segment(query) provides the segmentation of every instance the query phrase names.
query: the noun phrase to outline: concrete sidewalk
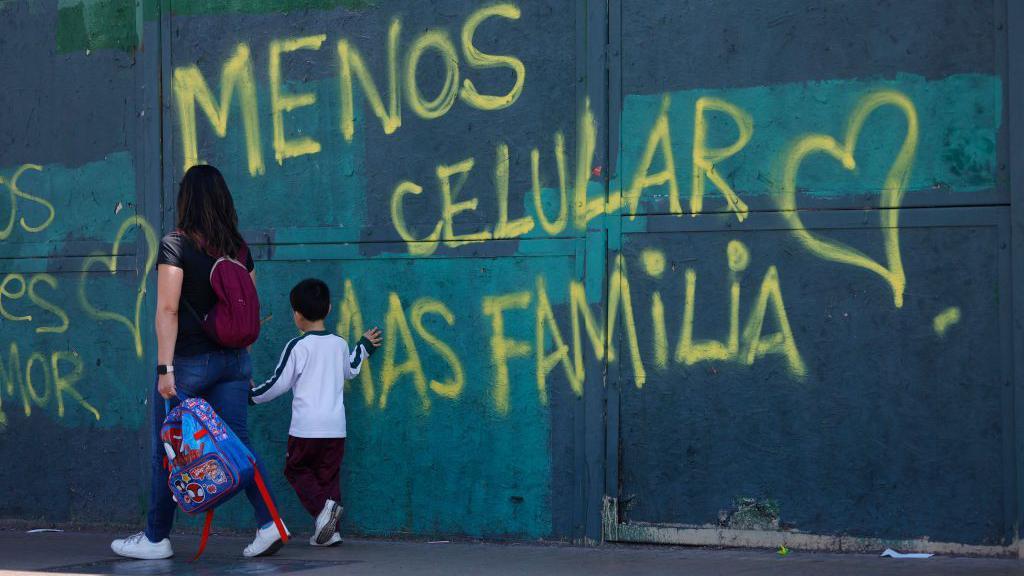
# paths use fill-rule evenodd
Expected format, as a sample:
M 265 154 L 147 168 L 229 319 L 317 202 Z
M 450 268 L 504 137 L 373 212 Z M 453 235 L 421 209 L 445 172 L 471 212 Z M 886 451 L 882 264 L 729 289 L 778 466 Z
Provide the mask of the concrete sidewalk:
M 770 550 L 715 550 L 687 548 L 607 545 L 595 549 L 552 545 L 400 542 L 352 539 L 337 547 L 326 549 L 311 548 L 300 535 L 273 558 L 252 560 L 243 559 L 240 552 L 248 540 L 239 537 L 213 536 L 203 559 L 194 564 L 187 561 L 197 548 L 197 537 L 177 536 L 173 540 L 177 554 L 176 559 L 159 561 L 134 561 L 116 558 L 109 550 L 110 534 L 82 533 L 29 533 L 0 530 L 0 575 L 51 573 L 62 574 L 186 575 L 298 573 L 302 576 L 334 575 L 369 576 L 401 574 L 426 575 L 580 575 L 593 576 L 627 574 L 718 575 L 921 575 L 936 576 L 959 575 L 986 576 L 1024 575 L 1024 563 L 1015 559 L 983 559 L 936 557 L 924 560 L 896 560 L 869 555 L 851 555 L 792 552 L 788 557 L 780 557 Z

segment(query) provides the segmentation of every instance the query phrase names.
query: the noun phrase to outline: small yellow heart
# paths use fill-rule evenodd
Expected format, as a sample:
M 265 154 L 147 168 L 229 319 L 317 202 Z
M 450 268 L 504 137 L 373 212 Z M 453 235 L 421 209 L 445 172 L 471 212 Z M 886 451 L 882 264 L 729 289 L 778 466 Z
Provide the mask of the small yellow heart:
M 899 211 L 909 178 L 917 146 L 919 131 L 916 109 L 908 97 L 898 91 L 882 90 L 867 94 L 859 103 L 849 120 L 844 142 L 840 144 L 831 136 L 819 134 L 806 135 L 796 142 L 785 157 L 781 190 L 778 200 L 779 208 L 792 227 L 795 235 L 807 249 L 824 259 L 867 269 L 881 276 L 891 287 L 896 308 L 902 307 L 906 280 L 900 252 L 898 223 Z M 805 157 L 818 153 L 828 154 L 840 162 L 846 170 L 853 171 L 856 167 L 855 152 L 860 133 L 866 120 L 874 111 L 883 106 L 893 106 L 903 111 L 907 121 L 907 131 L 902 145 L 888 173 L 883 187 L 879 211 L 886 258 L 885 266 L 849 245 L 811 233 L 804 225 L 797 210 L 796 199 L 796 186 L 799 169 Z
M 148 276 L 156 261 L 158 245 L 158 241 L 155 231 L 142 216 L 135 215 L 126 219 L 119 229 L 111 250 L 111 257 L 95 254 L 85 260 L 79 286 L 79 299 L 84 310 L 96 320 L 117 322 L 127 327 L 133 339 L 136 354 L 140 359 L 143 353 L 140 326 L 140 316 L 142 304 L 145 295 Z M 89 302 L 86 293 L 87 276 L 94 265 L 102 263 L 112 275 L 116 274 L 121 242 L 125 235 L 131 227 L 136 227 L 142 231 L 146 241 L 147 257 L 138 287 L 133 321 L 119 313 L 97 309 Z

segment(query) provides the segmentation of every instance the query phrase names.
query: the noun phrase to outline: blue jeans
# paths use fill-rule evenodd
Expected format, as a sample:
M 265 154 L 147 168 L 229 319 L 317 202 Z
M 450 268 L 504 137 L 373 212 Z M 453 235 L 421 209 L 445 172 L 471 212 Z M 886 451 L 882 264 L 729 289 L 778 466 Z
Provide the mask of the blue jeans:
M 247 412 L 252 365 L 248 352 L 244 350 L 225 350 L 174 359 L 175 385 L 180 395 L 201 397 L 206 400 L 246 446 L 252 451 L 247 429 Z M 152 406 L 152 473 L 150 506 L 147 519 L 146 536 L 151 542 L 159 542 L 170 535 L 176 507 L 167 483 L 168 472 L 164 466 L 165 452 L 159 435 L 166 415 L 165 402 L 154 387 Z M 256 486 L 251 484 L 245 492 L 252 505 L 259 527 L 272 522 L 272 518 Z M 260 459 L 253 451 L 259 471 L 267 479 L 265 470 Z M 171 408 L 179 403 L 176 398 L 171 400 Z

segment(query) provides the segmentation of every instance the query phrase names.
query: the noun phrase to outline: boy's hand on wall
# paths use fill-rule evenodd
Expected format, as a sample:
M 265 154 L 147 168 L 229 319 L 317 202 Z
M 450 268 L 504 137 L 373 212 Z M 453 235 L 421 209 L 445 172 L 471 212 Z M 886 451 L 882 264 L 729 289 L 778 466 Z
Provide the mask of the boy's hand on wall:
M 363 338 L 369 342 L 374 348 L 379 348 L 383 342 L 382 334 L 378 327 L 375 327 L 364 333 Z

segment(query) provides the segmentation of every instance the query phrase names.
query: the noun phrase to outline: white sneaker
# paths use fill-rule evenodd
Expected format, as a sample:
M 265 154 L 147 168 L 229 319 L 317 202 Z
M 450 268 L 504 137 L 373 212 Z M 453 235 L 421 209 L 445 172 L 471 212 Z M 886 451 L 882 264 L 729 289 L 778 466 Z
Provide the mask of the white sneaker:
M 333 534 L 337 531 L 337 526 L 343 510 L 341 506 L 335 501 L 328 499 L 325 503 L 324 507 L 316 519 L 313 537 L 317 544 L 324 545 L 331 539 Z
M 129 537 L 112 541 L 111 546 L 112 551 L 117 554 L 125 557 L 143 560 L 153 560 L 170 558 L 173 554 L 172 546 L 169 539 L 166 538 L 159 542 L 153 543 L 146 537 L 144 532 L 140 532 Z
M 333 546 L 344 542 L 339 532 L 334 532 L 326 543 L 321 544 L 317 542 L 315 536 L 311 536 L 309 542 L 311 546 L 322 547 L 326 547 Z
M 283 547 L 284 543 L 275 523 L 271 523 L 268 527 L 258 529 L 254 540 L 243 551 L 243 556 L 248 557 L 269 556 L 274 554 Z M 285 533 L 290 537 L 290 533 L 285 526 Z

